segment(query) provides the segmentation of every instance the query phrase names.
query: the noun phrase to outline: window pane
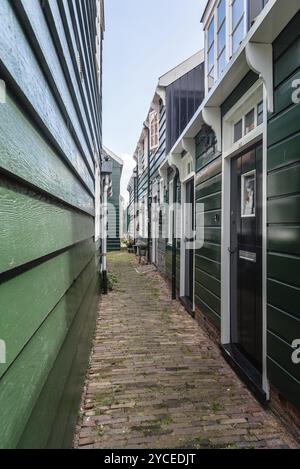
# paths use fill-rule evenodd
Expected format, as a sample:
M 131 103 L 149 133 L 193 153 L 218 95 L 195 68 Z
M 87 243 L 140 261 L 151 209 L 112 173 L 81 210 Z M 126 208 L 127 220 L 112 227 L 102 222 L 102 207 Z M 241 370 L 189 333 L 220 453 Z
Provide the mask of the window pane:
M 245 134 L 247 134 L 254 129 L 255 123 L 254 124 L 255 115 L 254 110 L 253 108 L 245 117 Z
M 234 125 L 234 142 L 236 142 L 242 138 L 243 134 L 243 123 L 242 119 Z
M 214 19 L 213 19 L 210 24 L 209 28 L 208 29 L 208 47 L 209 49 L 212 44 L 214 40 Z
M 234 30 L 244 13 L 244 0 L 235 0 L 232 6 L 232 20 L 233 18 L 232 24 L 233 30 Z
M 225 18 L 226 12 L 226 4 L 225 0 L 221 0 L 221 1 L 218 6 L 218 28 L 220 27 L 222 23 Z
M 256 19 L 257 17 L 265 6 L 268 0 L 251 0 L 249 3 L 249 28 L 250 28 Z
M 235 31 L 233 35 L 233 48 L 232 52 L 233 54 L 236 52 L 240 45 L 244 37 L 244 21 L 243 19 Z
M 208 70 L 210 71 L 212 67 L 214 64 L 214 47 L 212 47 L 209 52 L 208 55 Z
M 263 123 L 263 102 L 261 102 L 258 104 L 257 111 L 257 125 L 259 125 Z
M 213 67 L 208 76 L 208 88 L 209 90 L 213 87 L 214 83 L 214 67 Z
M 226 60 L 225 49 L 219 58 L 218 61 L 218 76 L 220 76 L 224 70 L 226 66 Z
M 219 31 L 218 34 L 218 56 L 222 50 L 225 46 L 226 37 L 225 32 L 226 31 L 225 26 L 225 22 Z

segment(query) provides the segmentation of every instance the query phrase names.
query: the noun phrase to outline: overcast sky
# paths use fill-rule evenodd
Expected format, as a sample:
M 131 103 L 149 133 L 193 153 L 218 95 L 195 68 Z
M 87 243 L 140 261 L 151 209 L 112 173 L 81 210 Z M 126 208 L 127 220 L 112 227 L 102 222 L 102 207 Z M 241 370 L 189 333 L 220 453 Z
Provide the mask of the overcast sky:
M 134 164 L 132 156 L 139 138 L 146 115 L 158 81 L 159 77 L 203 47 L 203 34 L 200 20 L 207 0 L 105 0 L 105 10 L 106 28 L 104 42 L 103 81 L 103 143 L 124 160 L 124 167 L 121 188 L 122 195 L 127 200 L 127 186 Z

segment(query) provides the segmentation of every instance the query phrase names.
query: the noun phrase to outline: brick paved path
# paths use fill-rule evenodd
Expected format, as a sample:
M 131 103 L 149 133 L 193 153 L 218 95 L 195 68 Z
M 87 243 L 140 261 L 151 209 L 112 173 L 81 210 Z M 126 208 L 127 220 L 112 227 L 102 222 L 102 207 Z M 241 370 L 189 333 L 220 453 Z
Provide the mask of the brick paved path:
M 90 368 L 88 374 L 75 443 L 75 447 L 86 448 L 185 448 L 189 449 L 206 448 L 266 448 L 296 447 L 295 443 L 272 413 L 263 409 L 252 396 L 223 359 L 217 347 L 178 303 L 170 301 L 170 293 L 165 283 L 157 273 L 140 274 L 136 272 L 136 261 L 133 254 L 120 253 L 111 255 L 109 261 L 111 269 L 119 281 L 113 292 L 102 298 Z

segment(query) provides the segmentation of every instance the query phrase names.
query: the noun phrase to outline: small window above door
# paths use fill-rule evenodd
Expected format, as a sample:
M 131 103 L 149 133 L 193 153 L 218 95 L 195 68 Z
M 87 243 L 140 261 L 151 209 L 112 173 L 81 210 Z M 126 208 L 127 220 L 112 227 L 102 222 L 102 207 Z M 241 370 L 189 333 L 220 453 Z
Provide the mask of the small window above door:
M 223 136 L 222 140 L 223 158 L 227 157 L 238 151 L 243 147 L 250 144 L 252 140 L 257 140 L 258 137 L 263 134 L 264 117 L 265 109 L 263 101 L 263 87 L 261 79 L 257 81 L 241 98 L 223 117 Z
M 256 171 L 254 170 L 241 175 L 241 218 L 255 217 L 256 215 Z

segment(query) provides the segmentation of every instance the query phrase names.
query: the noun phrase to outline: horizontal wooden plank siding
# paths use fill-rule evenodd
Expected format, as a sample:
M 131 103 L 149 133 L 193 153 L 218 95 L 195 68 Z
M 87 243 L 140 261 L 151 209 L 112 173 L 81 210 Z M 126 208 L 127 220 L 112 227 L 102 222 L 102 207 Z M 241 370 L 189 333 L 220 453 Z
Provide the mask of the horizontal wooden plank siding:
M 11 95 L 7 93 L 5 106 L 0 106 L 0 139 L 1 153 L 0 168 L 4 171 L 16 176 L 34 187 L 91 215 L 94 215 L 94 199 L 77 178 L 68 168 L 59 156 L 43 138 L 42 136 L 32 124 L 29 117 L 18 105 Z
M 60 152 L 92 194 L 94 193 L 94 184 L 92 176 L 87 166 L 60 110 L 57 102 L 47 81 L 26 35 L 12 7 L 11 3 L 6 0 L 1 1 L 0 17 L 2 28 L 2 39 L 0 43 L 0 70 L 22 99 L 24 104 L 36 119 L 47 134 L 48 137 Z M 10 50 L 14 51 L 13 55 Z
M 221 159 L 215 149 L 215 137 L 210 128 L 204 126 L 195 139 L 196 147 L 196 166 L 197 170 L 196 179 L 196 217 L 197 233 L 202 232 L 204 235 L 203 246 L 196 250 L 195 263 L 195 300 L 196 304 L 204 315 L 220 330 L 221 278 L 221 192 L 222 188 Z
M 300 105 L 293 103 L 292 96 L 294 89 L 292 85 L 294 80 L 299 79 L 300 75 L 300 33 L 299 28 L 300 12 L 277 39 L 274 44 L 274 92 L 275 106 L 274 113 L 269 116 L 268 127 L 268 266 L 267 270 L 268 282 L 268 323 L 268 375 L 271 382 L 285 398 L 300 409 L 300 367 L 292 362 L 292 342 L 300 337 L 300 315 L 299 311 L 300 297 L 300 284 L 299 280 L 300 262 L 300 140 Z
M 160 106 L 159 127 L 159 147 L 156 154 L 152 167 L 151 171 L 151 175 L 152 181 L 155 177 L 159 182 L 161 178 L 159 172 L 159 168 L 165 159 L 166 157 L 166 108 L 162 102 Z M 161 224 L 159 234 L 159 238 L 157 242 L 157 266 L 159 271 L 164 275 L 166 274 L 166 240 L 163 236 L 163 229 L 162 225 L 164 214 L 163 208 L 160 214 L 160 220 Z M 159 184 L 159 199 L 163 200 L 165 195 L 160 193 L 161 187 Z
M 95 244 L 95 161 L 99 160 L 101 148 L 101 90 L 98 83 L 96 60 L 96 0 L 91 0 L 77 15 L 77 21 L 67 21 L 61 10 L 68 7 L 59 1 L 20 0 L 16 2 L 1 0 L 0 5 L 1 34 L 0 49 L 0 78 L 6 82 L 6 102 L 0 105 L 0 338 L 6 345 L 6 362 L 0 364 L 0 448 L 23 448 L 70 447 L 78 413 L 79 401 L 87 365 L 95 319 L 99 287 L 99 239 Z M 84 35 L 90 50 L 85 52 L 86 79 L 81 78 L 77 59 L 70 38 Z M 83 14 L 85 24 L 84 31 L 79 24 Z

